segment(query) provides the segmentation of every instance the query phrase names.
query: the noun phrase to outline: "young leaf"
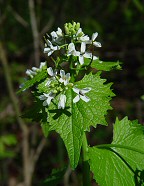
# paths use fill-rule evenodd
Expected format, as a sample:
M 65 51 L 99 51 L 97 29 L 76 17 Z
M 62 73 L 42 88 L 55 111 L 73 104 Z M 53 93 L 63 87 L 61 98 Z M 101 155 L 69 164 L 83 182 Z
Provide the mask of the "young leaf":
M 91 66 L 92 68 L 96 68 L 98 70 L 105 71 L 109 71 L 114 69 L 121 70 L 120 62 L 105 62 L 98 59 L 97 60 L 93 60 Z
M 32 120 L 33 121 L 41 122 L 42 131 L 43 131 L 45 137 L 47 137 L 49 133 L 49 123 L 47 121 L 47 114 L 45 106 L 44 108 L 41 101 L 37 98 L 36 99 L 36 100 L 33 106 L 28 110 L 20 117 L 25 118 Z
M 112 96 L 114 96 L 114 95 L 110 89 L 111 84 L 104 84 L 105 80 L 100 78 L 100 73 L 98 73 L 94 75 L 91 74 L 87 75 L 80 81 L 75 84 L 76 87 L 81 89 L 84 88 L 89 87 L 92 89 L 86 94 L 90 99 L 89 103 L 88 101 L 87 103 L 80 99 L 78 103 L 73 103 L 73 99 L 75 98 L 76 94 L 72 89 L 67 89 L 66 94 L 67 100 L 65 109 L 57 109 L 57 104 L 50 104 L 50 106 L 48 110 L 49 119 L 49 123 L 50 127 L 49 130 L 54 130 L 59 133 L 63 140 L 67 149 L 71 164 L 72 168 L 76 167 L 79 160 L 80 152 L 82 143 L 83 133 L 85 131 L 89 131 L 91 125 L 92 126 L 96 127 L 96 125 L 99 124 L 107 125 L 105 118 L 108 109 L 111 109 L 109 101 L 110 101 Z
M 19 93 L 31 87 L 36 83 L 41 81 L 42 80 L 47 77 L 47 73 L 46 69 L 43 69 L 43 70 L 37 73 L 32 79 L 28 80 L 23 83 L 22 88 L 16 93 Z
M 46 179 L 45 180 L 41 185 L 44 186 L 57 186 L 57 185 L 62 179 L 66 171 L 67 167 L 63 167 L 65 168 L 57 169 L 53 169 L 51 175 Z
M 74 103 L 74 108 L 76 113 L 79 113 L 80 116 L 79 116 L 83 122 L 84 127 L 84 131 L 89 131 L 91 125 L 95 127 L 96 127 L 97 124 L 107 125 L 107 123 L 105 119 L 105 115 L 106 115 L 108 110 L 111 109 L 110 102 L 111 98 L 115 95 L 110 88 L 112 84 L 111 83 L 105 84 L 106 80 L 105 79 L 101 79 L 100 74 L 101 74 L 99 71 L 98 73 L 94 75 L 90 74 L 85 76 L 82 80 L 77 82 L 76 85 L 76 87 L 82 89 L 88 87 L 92 89 L 87 94 L 86 92 L 86 96 L 90 98 L 90 101 L 88 102 L 87 103 L 81 100 L 75 104 Z M 74 93 L 75 95 L 73 96 L 76 96 L 76 94 Z
M 137 121 L 132 122 L 130 121 L 126 118 L 120 121 L 117 119 L 115 124 L 114 127 L 114 135 L 112 144 L 106 145 L 100 145 L 96 147 L 90 147 L 89 150 L 90 166 L 91 170 L 94 174 L 94 177 L 98 183 L 102 186 L 125 186 L 129 185 L 133 186 L 137 185 L 141 186 L 144 181 L 144 127 L 136 122 Z

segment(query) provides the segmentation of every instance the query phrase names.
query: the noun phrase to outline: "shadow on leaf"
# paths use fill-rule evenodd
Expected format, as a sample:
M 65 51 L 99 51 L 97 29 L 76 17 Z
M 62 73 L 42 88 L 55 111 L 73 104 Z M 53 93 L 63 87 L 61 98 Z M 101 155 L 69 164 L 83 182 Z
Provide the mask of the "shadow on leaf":
M 113 149 L 111 148 L 104 148 L 106 149 L 113 152 L 114 153 L 122 160 L 133 173 L 134 174 L 134 178 L 135 186 L 144 186 L 144 170 L 142 170 L 142 171 L 137 169 L 134 171 L 133 169 L 127 161 L 117 152 Z
M 68 110 L 70 107 L 65 107 L 65 109 L 57 109 L 49 110 L 50 113 L 54 113 L 55 115 L 53 117 L 54 120 L 58 119 L 62 114 L 64 114 L 69 117 L 72 115 Z
M 141 171 L 137 169 L 136 169 L 134 177 L 136 186 L 144 186 L 144 170 L 142 171 Z

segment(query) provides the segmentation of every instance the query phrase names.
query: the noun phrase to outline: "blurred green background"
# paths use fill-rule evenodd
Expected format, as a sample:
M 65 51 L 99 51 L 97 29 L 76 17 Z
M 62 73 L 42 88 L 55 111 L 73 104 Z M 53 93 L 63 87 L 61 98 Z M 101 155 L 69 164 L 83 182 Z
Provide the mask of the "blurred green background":
M 109 80 L 107 82 L 114 82 L 113 86 L 113 90 L 116 96 L 111 103 L 114 109 L 110 111 L 107 120 L 110 126 L 106 127 L 98 126 L 96 131 L 93 127 L 88 135 L 89 144 L 92 145 L 111 142 L 112 136 L 112 126 L 116 117 L 123 118 L 126 114 L 131 119 L 138 119 L 140 123 L 144 123 L 144 102 L 141 98 L 144 93 L 144 0 L 125 0 L 120 1 L 116 0 L 75 0 L 71 1 L 65 0 L 46 1 L 38 0 L 29 0 L 25 1 L 11 0 L 0 0 L 0 95 L 1 99 L 0 104 L 0 186 L 36 186 L 43 185 L 42 181 L 47 178 L 53 168 L 59 168 L 68 164 L 68 160 L 66 151 L 62 141 L 57 133 L 51 133 L 47 139 L 44 138 L 39 123 L 29 121 L 19 117 L 28 108 L 32 105 L 32 98 L 30 92 L 26 92 L 17 96 L 16 92 L 26 76 L 25 71 L 33 66 L 39 66 L 39 62 L 49 58 L 43 54 L 44 41 L 43 43 L 43 37 L 46 32 L 49 33 L 58 27 L 63 28 L 64 23 L 73 21 L 80 22 L 84 32 L 90 36 L 95 32 L 99 33 L 97 40 L 102 43 L 102 48 L 98 49 L 97 54 L 101 60 L 108 61 L 118 61 L 123 62 L 122 66 L 123 70 L 117 71 L 106 72 L 101 75 Z M 68 166 L 64 179 L 61 180 L 59 185 L 70 186 L 77 186 L 81 185 L 81 163 L 74 173 Z M 96 186 L 96 183 L 91 183 Z

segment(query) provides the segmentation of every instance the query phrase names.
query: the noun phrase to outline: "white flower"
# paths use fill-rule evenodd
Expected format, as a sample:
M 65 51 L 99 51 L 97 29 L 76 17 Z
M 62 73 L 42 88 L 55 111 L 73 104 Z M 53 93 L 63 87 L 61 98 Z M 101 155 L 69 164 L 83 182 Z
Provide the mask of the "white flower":
M 52 37 L 52 41 L 55 41 L 58 37 L 57 33 L 54 31 L 50 33 Z
M 84 94 L 88 92 L 92 89 L 90 88 L 79 89 L 75 87 L 74 86 L 73 91 L 78 94 L 73 100 L 73 103 L 75 103 L 79 101 L 81 99 L 86 102 L 89 102 L 90 100 L 91 99 Z
M 76 56 L 78 55 L 78 52 L 76 51 L 74 43 L 70 43 L 68 46 L 68 52 L 67 56 L 71 55 Z
M 66 96 L 63 94 L 61 94 L 60 97 L 58 105 L 58 109 L 64 109 L 65 107 L 66 100 Z
M 83 42 L 81 43 L 81 47 L 80 51 L 77 56 L 79 57 L 79 61 L 82 66 L 84 63 L 84 58 L 90 58 L 90 60 L 93 56 L 93 59 L 97 59 L 97 57 L 92 55 L 92 53 L 86 52 L 86 46 L 85 42 Z
M 48 75 L 49 74 L 51 77 L 47 82 L 45 85 L 45 86 L 49 86 L 52 80 L 55 80 L 55 76 L 57 75 L 57 71 L 53 71 L 52 67 L 51 67 L 47 68 Z
M 47 68 L 47 70 L 48 74 L 52 77 L 55 77 L 57 75 L 57 71 L 53 71 L 52 67 L 51 67 Z
M 86 41 L 86 44 L 92 44 L 97 47 L 101 47 L 101 43 L 100 42 L 96 42 L 95 40 L 98 35 L 98 33 L 96 32 L 92 34 L 92 39 L 88 41 Z
M 26 70 L 26 74 L 32 78 L 35 76 L 33 75 L 36 75 L 38 71 L 40 71 L 43 67 L 44 66 L 46 65 L 46 62 L 42 62 L 41 61 L 40 66 L 39 68 L 35 67 L 32 67 L 32 70 L 28 69 Z
M 57 31 L 56 32 L 57 36 L 62 37 L 63 35 L 61 28 L 58 27 Z
M 27 69 L 26 72 L 26 74 L 32 78 L 35 77 L 33 76 L 37 74 L 38 73 L 29 69 Z
M 44 92 L 42 96 L 41 94 L 39 97 L 40 100 L 46 100 L 43 102 L 43 106 L 49 105 L 47 106 L 49 106 L 51 102 L 51 100 L 56 96 L 54 95 L 57 95 L 52 92 L 51 92 L 47 94 L 45 93 Z
M 32 67 L 32 71 L 37 72 L 41 70 L 42 70 L 43 67 L 46 66 L 46 62 L 41 62 L 39 68 L 35 67 Z
M 61 49 L 60 48 L 59 46 L 53 46 L 51 42 L 47 39 L 47 44 L 45 45 L 46 47 L 44 49 L 44 53 L 47 53 L 49 57 L 54 51 Z M 48 47 L 47 48 L 47 46 L 48 46 Z
M 60 74 L 61 78 L 60 77 L 59 82 L 64 83 L 65 87 L 69 82 L 70 78 L 70 73 L 65 74 L 65 71 L 64 70 L 60 70 Z
M 42 69 L 45 65 L 46 67 L 46 62 L 41 62 L 40 65 L 39 69 Z
M 80 52 L 76 53 L 79 54 L 77 56 L 79 57 L 79 61 L 82 66 L 84 63 L 84 58 L 89 58 L 95 60 L 97 59 L 97 57 L 93 55 L 91 54 L 93 53 L 87 52 L 86 51 L 86 44 L 87 43 L 83 42 L 82 41 L 81 46 Z
M 89 41 L 89 37 L 87 35 L 83 35 L 85 34 L 83 33 L 81 28 L 80 27 L 76 34 L 77 40 L 84 42 L 85 42 Z
M 54 31 L 50 33 L 52 38 L 52 42 L 56 44 L 61 44 L 61 40 L 63 39 L 63 35 L 62 30 L 58 27 L 57 31 L 56 32 Z

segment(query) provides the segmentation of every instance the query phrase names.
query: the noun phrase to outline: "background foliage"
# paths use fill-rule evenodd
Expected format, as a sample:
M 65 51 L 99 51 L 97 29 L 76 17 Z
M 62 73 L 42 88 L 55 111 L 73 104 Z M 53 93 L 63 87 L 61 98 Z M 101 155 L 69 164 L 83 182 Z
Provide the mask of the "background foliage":
M 116 115 L 121 119 L 127 114 L 131 120 L 138 118 L 140 123 L 144 123 L 144 117 L 143 113 L 144 107 L 144 102 L 140 99 L 144 92 L 144 62 L 144 45 L 143 41 L 144 21 L 144 0 L 128 0 L 124 1 L 112 0 L 107 1 L 101 0 L 75 0 L 71 1 L 63 0 L 52 1 L 32 0 L 24 1 L 12 0 L 1 0 L 0 3 L 0 64 L 0 94 L 1 98 L 0 107 L 0 152 L 0 182 L 2 186 L 15 184 L 16 185 L 26 183 L 26 179 L 30 182 L 25 186 L 38 185 L 51 173 L 53 167 L 57 168 L 67 163 L 67 155 L 64 148 L 63 143 L 56 133 L 52 133 L 48 138 L 47 143 L 43 135 L 41 129 L 38 123 L 32 123 L 28 120 L 19 119 L 18 116 L 25 112 L 25 110 L 31 106 L 32 102 L 31 96 L 29 92 L 22 95 L 16 95 L 15 92 L 19 89 L 19 85 L 23 80 L 25 70 L 34 66 L 39 66 L 39 62 L 48 57 L 43 54 L 43 36 L 46 32 L 50 32 L 58 27 L 62 27 L 64 23 L 74 20 L 80 22 L 84 32 L 90 35 L 95 31 L 99 32 L 98 41 L 102 43 L 102 48 L 98 49 L 97 54 L 101 60 L 108 61 L 116 61 L 118 60 L 123 62 L 123 70 L 103 73 L 102 76 L 108 79 L 109 82 L 114 81 L 113 89 L 114 93 L 118 96 L 113 99 L 112 104 L 114 110 L 110 111 L 107 119 L 109 123 L 109 127 L 97 126 L 97 130 L 91 129 L 90 137 L 89 141 L 91 145 L 111 142 L 112 131 L 111 129 Z M 62 181 L 62 185 L 66 185 L 69 181 L 73 185 L 80 185 L 80 174 L 81 166 L 79 165 L 75 173 L 69 168 L 67 168 L 67 173 L 64 177 L 64 181 Z M 29 165 L 31 161 L 33 169 L 29 175 L 33 175 L 33 180 L 28 179 Z M 31 157 L 35 157 L 35 159 L 32 162 Z M 5 138 L 5 143 L 1 140 Z

